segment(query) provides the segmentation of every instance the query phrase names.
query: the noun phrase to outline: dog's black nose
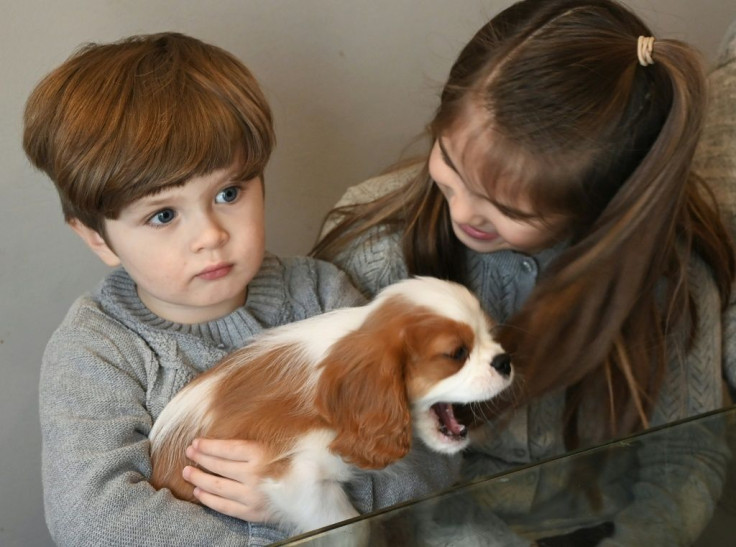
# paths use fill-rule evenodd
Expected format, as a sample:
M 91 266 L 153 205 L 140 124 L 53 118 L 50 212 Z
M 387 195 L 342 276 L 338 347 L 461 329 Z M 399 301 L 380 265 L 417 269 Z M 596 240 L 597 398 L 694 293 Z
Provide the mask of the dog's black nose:
M 495 356 L 492 360 L 491 365 L 497 372 L 503 376 L 508 376 L 511 372 L 511 358 L 509 354 L 505 353 L 502 353 Z

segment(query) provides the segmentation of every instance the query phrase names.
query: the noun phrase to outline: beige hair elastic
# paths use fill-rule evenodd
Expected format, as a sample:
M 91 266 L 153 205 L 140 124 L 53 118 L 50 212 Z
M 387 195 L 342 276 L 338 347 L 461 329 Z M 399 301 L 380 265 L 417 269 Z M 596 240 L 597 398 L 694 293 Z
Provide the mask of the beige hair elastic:
M 654 37 L 639 36 L 637 46 L 637 52 L 639 63 L 643 66 L 648 66 L 655 63 L 652 58 L 652 53 L 654 41 Z

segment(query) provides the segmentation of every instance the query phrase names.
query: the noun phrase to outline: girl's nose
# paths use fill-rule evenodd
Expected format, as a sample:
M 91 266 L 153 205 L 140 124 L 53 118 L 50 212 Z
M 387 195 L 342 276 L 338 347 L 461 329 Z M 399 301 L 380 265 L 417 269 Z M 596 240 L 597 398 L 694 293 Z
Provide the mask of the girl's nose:
M 462 192 L 457 192 L 448 202 L 451 216 L 454 222 L 458 224 L 475 224 L 478 216 L 475 209 L 472 196 Z
M 229 233 L 215 215 L 211 214 L 204 214 L 194 228 L 193 226 L 194 233 L 192 237 L 192 251 L 197 252 L 203 250 L 219 248 L 229 241 Z

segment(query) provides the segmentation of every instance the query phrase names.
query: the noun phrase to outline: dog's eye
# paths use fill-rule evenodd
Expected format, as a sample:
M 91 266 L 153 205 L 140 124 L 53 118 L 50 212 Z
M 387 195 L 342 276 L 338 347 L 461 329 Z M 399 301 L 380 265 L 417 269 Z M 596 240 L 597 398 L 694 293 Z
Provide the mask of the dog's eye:
M 469 353 L 467 347 L 463 346 L 460 346 L 453 351 L 447 354 L 448 357 L 456 361 L 460 362 L 464 362 L 467 358 Z

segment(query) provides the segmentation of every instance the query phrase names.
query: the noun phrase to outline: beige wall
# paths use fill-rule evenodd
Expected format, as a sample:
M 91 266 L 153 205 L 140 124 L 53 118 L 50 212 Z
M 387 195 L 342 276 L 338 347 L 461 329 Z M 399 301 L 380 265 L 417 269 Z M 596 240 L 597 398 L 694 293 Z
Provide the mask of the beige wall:
M 38 427 L 36 384 L 43 345 L 75 297 L 96 284 L 106 271 L 62 223 L 57 200 L 49 182 L 30 168 L 20 149 L 21 117 L 24 101 L 35 83 L 85 41 L 111 41 L 130 34 L 170 30 L 182 31 L 227 48 L 247 63 L 262 83 L 274 109 L 279 145 L 267 174 L 267 228 L 269 249 L 282 254 L 305 253 L 312 243 L 322 216 L 347 186 L 368 177 L 399 158 L 402 150 L 422 129 L 435 106 L 437 91 L 455 55 L 484 19 L 511 3 L 507 0 L 215 0 L 62 0 L 55 2 L 2 0 L 0 23 L 0 145 L 0 364 L 4 373 L 0 386 L 0 545 L 50 545 L 43 521 L 40 475 L 40 435 Z M 736 14 L 734 0 L 633 0 L 629 2 L 658 32 L 694 42 L 711 60 L 724 30 Z

